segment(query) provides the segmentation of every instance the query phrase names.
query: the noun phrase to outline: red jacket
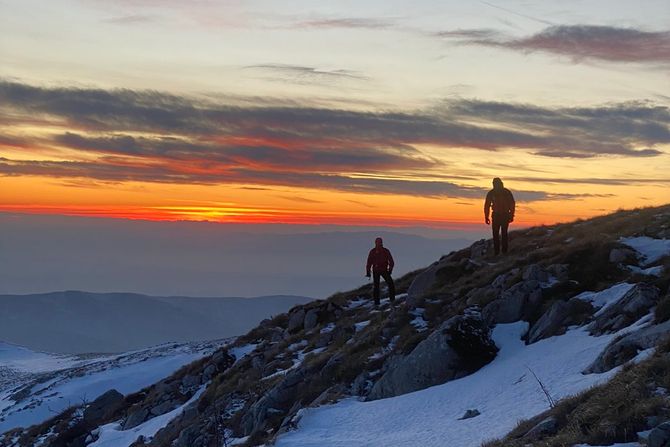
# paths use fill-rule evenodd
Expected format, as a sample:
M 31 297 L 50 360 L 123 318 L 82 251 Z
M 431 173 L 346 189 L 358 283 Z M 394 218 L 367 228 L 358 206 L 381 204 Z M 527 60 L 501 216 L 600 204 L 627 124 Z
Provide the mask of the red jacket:
M 394 265 L 394 261 L 392 256 L 390 252 L 387 248 L 383 247 L 379 248 L 375 247 L 369 253 L 366 268 L 366 273 L 370 274 L 370 270 L 372 267 L 372 271 L 377 273 L 392 272 Z

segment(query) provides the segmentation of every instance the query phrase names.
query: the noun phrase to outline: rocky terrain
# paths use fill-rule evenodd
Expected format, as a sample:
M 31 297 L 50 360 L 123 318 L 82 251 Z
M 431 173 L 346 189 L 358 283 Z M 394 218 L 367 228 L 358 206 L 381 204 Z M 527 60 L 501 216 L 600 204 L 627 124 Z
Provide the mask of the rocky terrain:
M 0 441 L 2 446 L 167 446 L 186 447 L 282 445 L 376 445 L 417 445 L 426 446 L 455 445 L 597 445 L 644 442 L 659 447 L 670 440 L 670 344 L 666 343 L 670 321 L 670 206 L 626 211 L 578 222 L 530 228 L 510 233 L 511 250 L 506 257 L 492 257 L 490 239 L 444 256 L 429 267 L 397 279 L 398 301 L 394 306 L 385 299 L 378 309 L 371 305 L 369 286 L 296 307 L 263 323 L 232 343 L 137 392 L 110 391 L 90 402 L 72 404 L 67 410 L 33 427 L 8 431 Z

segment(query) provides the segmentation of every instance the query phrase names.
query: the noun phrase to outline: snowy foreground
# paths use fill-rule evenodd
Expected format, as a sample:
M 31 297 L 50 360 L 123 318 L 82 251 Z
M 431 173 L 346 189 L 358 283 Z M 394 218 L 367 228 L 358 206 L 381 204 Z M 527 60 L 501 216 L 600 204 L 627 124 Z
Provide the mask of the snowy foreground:
M 334 447 L 369 446 L 436 446 L 452 445 L 478 447 L 482 442 L 503 436 L 514 428 L 519 421 L 536 415 L 548 409 L 549 405 L 532 373 L 536 374 L 556 400 L 572 395 L 610 379 L 620 368 L 605 373 L 585 375 L 581 373 L 617 334 L 595 337 L 589 336 L 585 328 L 576 328 L 561 336 L 554 337 L 526 346 L 521 338 L 529 327 L 525 321 L 497 326 L 493 331 L 493 338 L 501 351 L 493 361 L 472 375 L 410 394 L 369 402 L 348 399 L 333 405 L 303 411 L 298 429 L 279 438 L 276 447 L 313 447 L 325 445 Z M 626 287 L 619 286 L 616 294 L 611 290 L 604 291 L 610 299 L 600 300 L 603 304 L 622 297 Z M 468 409 L 477 409 L 482 415 L 470 419 L 459 420 Z
M 105 355 L 92 357 L 55 355 L 36 352 L 10 344 L 0 343 L 0 433 L 19 427 L 27 427 L 44 421 L 71 406 L 91 401 L 112 388 L 124 394 L 136 392 L 169 376 L 181 367 L 210 354 L 232 340 L 221 340 L 213 342 L 168 344 L 117 355 Z

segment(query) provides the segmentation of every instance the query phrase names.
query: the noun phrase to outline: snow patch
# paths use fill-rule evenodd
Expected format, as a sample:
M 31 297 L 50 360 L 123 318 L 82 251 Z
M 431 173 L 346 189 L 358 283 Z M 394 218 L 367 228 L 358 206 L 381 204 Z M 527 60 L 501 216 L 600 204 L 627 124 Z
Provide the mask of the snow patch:
M 415 318 L 410 321 L 410 324 L 415 327 L 418 332 L 422 332 L 428 329 L 428 323 L 424 318 L 425 308 L 416 308 L 409 312 L 409 313 L 415 317 Z
M 624 283 L 619 283 L 607 289 L 597 292 L 584 292 L 576 296 L 575 298 L 583 301 L 590 302 L 596 309 L 600 309 L 595 313 L 596 317 L 602 314 L 606 309 L 615 304 L 634 286 L 634 284 Z
M 233 347 L 228 350 L 229 354 L 235 357 L 235 361 L 236 363 L 249 354 L 255 350 L 258 344 L 248 344 L 246 345 L 237 347 Z
M 554 399 L 558 400 L 609 380 L 620 368 L 601 374 L 584 375 L 580 372 L 590 365 L 617 334 L 590 337 L 586 328 L 579 328 L 569 331 L 564 335 L 545 339 L 530 345 L 525 345 L 521 338 L 529 327 L 525 321 L 495 326 L 492 337 L 500 349 L 497 357 L 490 363 L 471 375 L 423 390 L 391 398 L 361 403 L 355 398 L 346 399 L 334 404 L 306 410 L 296 430 L 279 437 L 276 447 L 304 447 L 322 445 L 333 447 L 368 446 L 373 445 L 442 447 L 446 438 L 450 444 L 465 447 L 478 447 L 486 440 L 503 436 L 516 426 L 519 420 L 526 419 L 547 410 L 549 406 L 536 381 L 530 378 L 524 364 L 542 380 Z M 481 418 L 458 420 L 466 410 L 476 407 L 487 420 L 486 430 L 482 430 Z
M 629 265 L 625 267 L 627 267 L 631 272 L 648 276 L 653 276 L 660 277 L 663 272 L 663 266 L 657 266 L 645 268 L 644 269 L 636 266 Z
M 622 238 L 621 242 L 637 251 L 641 255 L 643 262 L 643 267 L 645 267 L 652 264 L 665 256 L 670 256 L 670 240 L 662 239 L 657 239 L 645 236 L 641 237 L 636 237 Z

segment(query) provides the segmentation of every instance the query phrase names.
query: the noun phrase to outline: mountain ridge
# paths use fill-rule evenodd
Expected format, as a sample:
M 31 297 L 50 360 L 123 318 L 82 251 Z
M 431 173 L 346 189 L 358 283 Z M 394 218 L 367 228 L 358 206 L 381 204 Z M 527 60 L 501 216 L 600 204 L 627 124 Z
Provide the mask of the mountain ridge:
M 505 257 L 490 257 L 491 241 L 486 239 L 447 255 L 426 268 L 411 272 L 397 280 L 399 306 L 392 307 L 386 299 L 378 310 L 370 306 L 370 285 L 299 306 L 265 321 L 235 341 L 232 348 L 247 354 L 240 357 L 227 348 L 193 364 L 140 392 L 125 397 L 113 414 L 89 421 L 71 414 L 30 429 L 4 435 L 8 446 L 26 446 L 41 436 L 47 446 L 104 446 L 115 435 L 137 433 L 130 446 L 209 447 L 215 445 L 323 445 L 324 440 L 348 439 L 350 445 L 368 445 L 345 417 L 341 427 L 328 424 L 327 415 L 339 408 L 379 408 L 391 417 L 402 401 L 456 387 L 464 380 L 478 380 L 507 362 L 517 369 L 533 405 L 507 405 L 507 416 L 488 439 L 515 430 L 517 419 L 529 419 L 553 407 L 518 359 L 504 354 L 509 339 L 524 356 L 537 351 L 560 341 L 569 349 L 589 348 L 578 363 L 562 362 L 568 370 L 554 381 L 551 369 L 540 363 L 533 366 L 559 399 L 558 403 L 596 383 L 605 386 L 633 368 L 648 368 L 648 362 L 661 362 L 670 356 L 662 343 L 670 313 L 670 250 L 653 260 L 635 242 L 654 244 L 670 238 L 670 206 L 625 211 L 576 222 L 518 230 L 510 233 L 510 253 Z M 477 408 L 461 408 L 463 418 L 428 420 L 433 425 L 403 432 L 402 424 L 366 427 L 384 445 L 446 445 L 450 441 L 428 433 L 439 432 L 446 437 L 457 424 L 476 424 L 478 434 L 465 445 L 477 446 L 487 439 L 481 425 L 489 413 L 496 414 L 495 400 L 482 398 Z M 659 406 L 649 407 L 622 429 L 594 431 L 578 426 L 571 439 L 575 441 L 628 442 L 638 437 L 634 430 L 653 430 L 670 418 Z M 511 434 L 523 445 L 571 445 L 557 443 L 567 417 L 558 417 L 541 427 L 523 425 L 525 431 Z M 158 430 L 149 429 L 155 414 L 165 414 L 176 411 Z M 69 428 L 59 431 L 53 428 L 65 422 Z M 402 441 L 402 433 L 411 433 L 411 439 Z M 604 372 L 585 374 L 590 367 Z M 561 380 L 577 383 L 570 389 Z M 499 352 L 491 355 L 491 342 Z M 658 268 L 646 274 L 641 269 Z

